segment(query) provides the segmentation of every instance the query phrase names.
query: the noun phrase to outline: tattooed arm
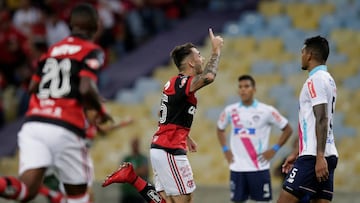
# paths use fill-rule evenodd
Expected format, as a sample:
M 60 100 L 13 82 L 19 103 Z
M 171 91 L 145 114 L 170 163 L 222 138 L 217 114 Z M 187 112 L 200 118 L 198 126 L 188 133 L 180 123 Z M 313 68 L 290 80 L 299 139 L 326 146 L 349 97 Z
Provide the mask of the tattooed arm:
M 191 92 L 196 91 L 201 88 L 213 82 L 215 79 L 217 73 L 220 56 L 221 48 L 223 44 L 223 40 L 222 37 L 218 36 L 214 36 L 212 29 L 209 29 L 209 34 L 212 45 L 212 54 L 210 59 L 206 65 L 204 69 L 203 73 L 200 74 L 195 76 L 194 77 L 191 84 L 190 90 Z

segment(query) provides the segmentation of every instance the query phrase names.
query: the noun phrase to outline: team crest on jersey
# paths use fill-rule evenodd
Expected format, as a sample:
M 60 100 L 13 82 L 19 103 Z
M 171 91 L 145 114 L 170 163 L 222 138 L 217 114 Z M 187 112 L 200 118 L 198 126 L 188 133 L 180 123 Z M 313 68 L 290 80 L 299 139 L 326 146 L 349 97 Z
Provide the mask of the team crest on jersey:
M 192 180 L 188 180 L 187 185 L 189 188 L 193 188 L 194 186 L 194 181 Z
M 313 82 L 311 79 L 309 82 L 307 82 L 308 89 L 310 94 L 311 98 L 315 98 L 317 96 L 316 93 Z
M 259 115 L 254 115 L 252 118 L 252 119 L 255 123 L 259 121 L 260 117 Z
M 186 77 L 182 78 L 182 79 L 180 83 L 179 88 L 181 88 L 185 85 L 188 78 Z
M 92 69 L 97 70 L 101 67 L 101 64 L 99 60 L 98 59 L 94 59 L 95 58 L 91 59 L 86 59 L 85 62 L 88 66 L 89 67 Z

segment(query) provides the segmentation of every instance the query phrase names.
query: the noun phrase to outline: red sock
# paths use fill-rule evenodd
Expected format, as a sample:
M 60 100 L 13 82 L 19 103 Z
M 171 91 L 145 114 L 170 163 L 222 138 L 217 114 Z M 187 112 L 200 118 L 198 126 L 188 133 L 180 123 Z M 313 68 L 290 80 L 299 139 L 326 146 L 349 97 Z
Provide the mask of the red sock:
M 47 187 L 44 185 L 42 185 L 39 190 L 39 193 L 43 195 L 49 199 L 51 203 L 59 203 L 63 200 L 64 196 L 62 193 L 57 191 L 51 190 Z
M 21 181 L 14 177 L 8 176 L 4 176 L 6 177 L 0 177 L 0 196 L 1 196 L 7 199 L 20 200 L 20 201 L 26 199 L 28 195 L 28 190 L 25 184 L 21 182 Z
M 138 175 L 132 184 L 139 192 L 143 190 L 147 184 L 147 182 L 140 177 Z
M 50 189 L 43 185 L 42 185 L 39 190 L 39 193 L 45 196 L 48 196 L 50 192 Z

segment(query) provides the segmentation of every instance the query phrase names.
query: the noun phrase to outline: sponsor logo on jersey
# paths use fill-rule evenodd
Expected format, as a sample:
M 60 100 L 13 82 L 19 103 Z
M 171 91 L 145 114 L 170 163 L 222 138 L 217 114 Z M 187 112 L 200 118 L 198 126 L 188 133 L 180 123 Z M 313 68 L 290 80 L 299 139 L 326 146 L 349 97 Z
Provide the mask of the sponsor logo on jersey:
M 256 133 L 256 129 L 254 128 L 234 128 L 234 134 L 235 136 L 246 137 L 251 137 L 255 135 Z
M 188 112 L 189 114 L 194 115 L 195 115 L 196 109 L 196 107 L 195 106 L 191 106 L 190 108 L 189 106 Z
M 310 94 L 311 98 L 315 98 L 317 96 L 316 93 L 313 82 L 311 79 L 309 82 L 307 82 L 308 89 Z
M 81 50 L 81 46 L 75 45 L 64 44 L 62 45 L 53 47 L 50 54 L 51 57 L 54 57 L 62 55 L 72 55 L 77 53 Z
M 271 113 L 274 118 L 277 122 L 281 122 L 281 117 L 279 113 L 272 111 Z

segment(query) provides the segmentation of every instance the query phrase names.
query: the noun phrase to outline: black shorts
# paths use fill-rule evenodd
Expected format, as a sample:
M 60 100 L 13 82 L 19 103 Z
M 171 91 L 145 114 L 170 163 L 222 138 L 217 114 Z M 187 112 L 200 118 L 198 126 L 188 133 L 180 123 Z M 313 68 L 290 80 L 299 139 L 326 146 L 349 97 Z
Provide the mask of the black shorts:
M 334 171 L 337 165 L 338 158 L 335 156 L 326 157 L 329 173 L 329 177 L 327 181 L 322 182 L 318 182 L 316 177 L 315 170 L 316 156 L 305 155 L 307 156 L 300 156 L 296 161 L 293 168 L 291 170 L 287 175 L 283 184 L 283 189 L 297 197 L 298 199 L 302 199 L 304 196 L 309 195 L 311 199 L 321 199 L 332 200 L 333 196 L 334 175 Z
M 272 198 L 272 193 L 270 173 L 269 170 L 262 170 L 264 171 L 244 172 L 239 172 L 231 171 L 230 178 L 231 200 L 235 202 L 241 202 L 245 201 L 249 199 L 257 201 L 270 201 Z

